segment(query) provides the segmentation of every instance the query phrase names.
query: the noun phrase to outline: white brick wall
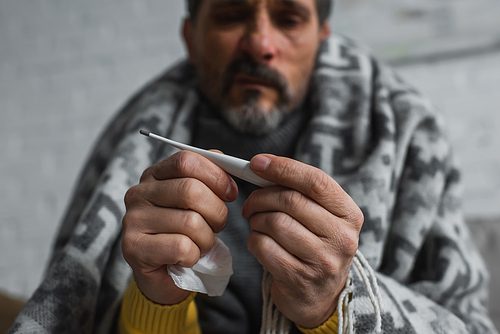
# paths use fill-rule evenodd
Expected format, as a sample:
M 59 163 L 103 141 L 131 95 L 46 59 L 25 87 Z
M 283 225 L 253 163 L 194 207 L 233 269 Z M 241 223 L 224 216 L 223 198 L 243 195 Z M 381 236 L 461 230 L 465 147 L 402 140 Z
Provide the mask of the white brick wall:
M 178 37 L 179 28 L 183 15 L 183 2 L 158 0 L 144 2 L 128 0 L 105 1 L 89 0 L 74 2 L 50 0 L 9 0 L 0 2 L 0 249 L 0 288 L 21 296 L 29 296 L 40 280 L 55 231 L 80 168 L 94 140 L 104 124 L 135 90 L 183 54 L 183 47 Z
M 25 298 L 32 293 L 41 279 L 53 237 L 80 168 L 95 138 L 106 122 L 134 91 L 184 54 L 183 46 L 179 38 L 180 24 L 184 15 L 184 1 L 148 0 L 95 0 L 73 1 L 49 0 L 2 0 L 0 5 L 0 289 Z M 500 135 L 497 129 L 500 125 L 498 89 L 500 85 L 500 53 L 435 63 L 399 67 L 401 74 L 426 93 L 444 113 L 450 124 L 450 137 L 462 162 L 465 179 L 465 211 L 470 218 L 500 218 Z M 392 19 L 398 25 L 397 13 L 406 12 L 389 0 L 385 6 L 375 6 L 368 1 L 347 2 L 343 0 L 336 13 L 334 25 L 367 42 L 381 55 L 394 57 L 394 44 L 386 44 L 390 39 L 382 35 L 384 30 L 391 31 L 393 26 L 367 25 Z M 371 10 L 384 11 L 393 9 L 393 16 L 370 15 Z M 407 32 L 415 31 L 415 21 L 404 26 Z M 499 224 L 489 224 L 490 228 L 500 235 Z M 483 30 L 474 19 L 471 24 L 477 32 Z M 468 7 L 465 0 L 458 1 L 460 8 Z M 394 38 L 400 40 L 402 35 L 397 33 Z M 380 32 L 369 38 L 375 30 Z M 489 21 L 489 13 L 483 21 Z M 414 5 L 418 2 L 405 1 Z

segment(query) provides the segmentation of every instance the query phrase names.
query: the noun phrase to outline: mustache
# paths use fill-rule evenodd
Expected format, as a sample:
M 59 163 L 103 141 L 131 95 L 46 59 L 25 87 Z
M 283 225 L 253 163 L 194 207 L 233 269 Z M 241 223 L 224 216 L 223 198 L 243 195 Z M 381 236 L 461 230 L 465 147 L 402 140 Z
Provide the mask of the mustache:
M 289 85 L 285 77 L 278 71 L 264 64 L 256 62 L 250 56 L 243 56 L 231 62 L 226 71 L 223 78 L 223 88 L 224 94 L 228 93 L 237 74 L 244 74 L 267 81 L 277 90 L 280 97 L 280 104 L 287 104 L 290 99 L 290 92 Z

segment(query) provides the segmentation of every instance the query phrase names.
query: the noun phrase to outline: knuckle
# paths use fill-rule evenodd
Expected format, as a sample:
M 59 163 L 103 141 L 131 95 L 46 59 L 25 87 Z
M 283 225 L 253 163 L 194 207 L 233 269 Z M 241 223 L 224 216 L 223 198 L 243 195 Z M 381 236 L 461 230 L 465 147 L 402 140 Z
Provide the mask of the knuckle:
M 195 153 L 186 151 L 182 151 L 175 154 L 175 167 L 179 176 L 189 178 L 191 177 L 199 179 L 201 177 L 207 185 L 218 193 L 224 194 L 230 182 L 229 178 L 225 172 L 220 168 L 210 164 L 205 161 L 205 158 L 201 158 Z
M 348 236 L 345 238 L 344 238 L 343 242 L 345 251 L 348 255 L 349 256 L 354 256 L 359 246 L 359 237 L 356 233 L 356 235 Z
M 361 209 L 356 205 L 354 210 L 349 214 L 349 219 L 354 226 L 355 226 L 359 231 L 364 223 L 364 215 Z
M 277 177 L 278 179 L 282 179 L 284 180 L 289 179 L 298 173 L 298 168 L 297 161 L 296 161 L 292 159 L 286 158 L 280 157 L 282 158 L 277 159 L 278 164 L 276 166 L 276 171 Z
M 192 153 L 187 151 L 180 151 L 173 156 L 175 159 L 175 169 L 176 167 L 178 173 L 182 176 L 186 176 L 191 175 L 193 171 L 196 167 L 198 164 Z
M 154 177 L 154 175 L 153 171 L 154 167 L 152 166 L 150 166 L 143 172 L 140 178 L 140 183 L 144 182 L 144 181 L 153 177 Z
M 129 210 L 131 211 L 127 211 L 122 220 L 122 225 L 125 233 L 131 230 L 136 226 L 138 222 L 142 220 L 142 214 L 137 210 Z
M 326 194 L 331 193 L 332 180 L 329 175 L 319 170 L 317 170 L 309 176 L 310 180 L 309 179 L 310 188 L 312 193 L 319 198 L 325 198 Z
M 343 256 L 350 257 L 354 256 L 358 248 L 359 244 L 359 233 L 351 229 L 338 229 L 336 236 L 333 241 L 335 249 L 337 249 L 337 252 Z
M 247 243 L 247 249 L 253 254 L 257 257 L 259 250 L 262 251 L 263 248 L 265 248 L 265 243 L 263 239 L 263 235 L 260 233 L 253 231 L 249 235 Z
M 214 227 L 213 225 L 214 232 L 218 233 L 219 232 L 225 227 L 227 219 L 228 214 L 228 210 L 226 205 L 223 203 L 220 208 L 216 210 L 215 221 Z
M 279 200 L 281 204 L 285 210 L 286 211 L 300 210 L 304 208 L 306 204 L 306 199 L 302 194 L 297 191 L 291 189 L 287 189 L 287 190 L 281 192 L 279 196 Z
M 202 222 L 202 218 L 199 213 L 190 210 L 185 213 L 184 220 L 184 227 L 186 230 L 188 235 L 189 235 L 200 230 L 202 226 L 201 227 Z
M 215 234 L 213 233 L 207 233 L 203 235 L 203 239 L 198 245 L 199 248 L 201 252 L 205 253 L 205 254 L 209 252 L 213 246 L 215 242 Z
M 329 269 L 325 267 L 325 263 L 318 263 L 314 266 L 310 266 L 309 270 L 304 270 L 300 272 L 300 276 L 304 282 L 310 282 L 323 281 L 331 274 L 328 274 Z
M 315 171 L 317 172 L 311 174 L 311 183 L 310 181 L 311 187 L 311 191 L 315 194 L 319 196 L 324 196 L 324 195 L 331 186 L 332 182 L 332 181 L 331 177 L 327 174 L 319 170 Z
M 131 217 L 131 212 L 126 212 L 122 219 L 122 226 L 124 234 L 124 238 L 125 237 L 125 233 L 128 232 L 129 229 L 132 225 L 133 227 L 133 221 Z
M 313 270 L 302 273 L 308 278 L 306 279 L 313 281 L 318 279 L 323 280 L 337 275 L 342 268 L 341 262 L 338 257 L 334 256 L 331 252 L 324 252 L 317 260 L 312 268 Z
M 323 276 L 328 277 L 336 276 L 339 272 L 341 270 L 341 266 L 339 262 L 332 259 L 325 259 L 322 264 L 323 271 Z
M 349 202 L 351 203 L 346 203 L 344 206 L 344 212 L 340 217 L 346 222 L 353 228 L 359 232 L 361 229 L 364 222 L 364 215 L 361 209 L 352 201 Z
M 178 188 L 178 196 L 184 208 L 187 209 L 191 207 L 193 203 L 198 201 L 203 198 L 204 198 L 203 193 L 203 189 L 201 186 L 201 182 L 195 179 L 189 178 L 183 178 Z
M 188 237 L 183 235 L 179 235 L 179 237 L 175 239 L 175 241 L 172 246 L 174 251 L 175 257 L 181 262 L 183 266 L 191 267 L 195 265 L 198 260 L 197 253 L 199 256 L 199 251 L 198 247 L 194 245 L 193 241 Z
M 266 216 L 266 224 L 268 224 L 274 229 L 278 231 L 286 230 L 290 230 L 292 226 L 292 218 L 288 215 L 284 213 L 280 212 L 276 212 Z
M 131 208 L 132 207 L 138 202 L 140 197 L 141 197 L 141 191 L 138 185 L 137 185 L 128 189 L 124 196 L 124 202 L 127 209 Z
M 179 237 L 175 239 L 175 241 L 172 246 L 174 250 L 174 253 L 180 258 L 185 258 L 190 253 L 191 249 L 191 242 L 187 237 L 183 236 L 179 236 Z

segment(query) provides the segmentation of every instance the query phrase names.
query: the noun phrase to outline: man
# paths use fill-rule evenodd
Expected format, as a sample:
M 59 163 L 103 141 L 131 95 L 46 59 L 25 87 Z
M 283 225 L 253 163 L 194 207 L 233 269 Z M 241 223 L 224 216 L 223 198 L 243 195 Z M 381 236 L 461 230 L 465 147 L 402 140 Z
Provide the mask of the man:
M 273 131 L 304 99 L 319 46 L 329 33 L 328 22 L 319 22 L 314 1 L 201 1 L 195 17 L 185 22 L 184 35 L 191 61 L 196 67 L 202 92 L 210 104 L 224 112 L 226 120 L 242 132 L 259 135 Z M 252 254 L 274 277 L 273 300 L 281 311 L 291 320 L 307 328 L 314 328 L 325 322 L 334 312 L 338 298 L 345 284 L 362 223 L 362 212 L 334 181 L 320 170 L 293 160 L 267 156 L 256 156 L 250 165 L 262 176 L 283 186 L 254 191 L 243 207 L 243 217 L 249 219 L 252 231 L 247 244 Z M 213 245 L 214 234 L 222 231 L 227 219 L 226 202 L 234 201 L 238 193 L 236 184 L 222 170 L 198 155 L 181 152 L 155 165 L 143 174 L 141 184 L 129 191 L 126 197 L 127 212 L 125 216 L 123 245 L 125 258 L 133 268 L 137 285 L 150 300 L 160 304 L 175 304 L 187 298 L 189 291 L 178 289 L 165 270 L 164 264 L 179 264 L 190 268 L 199 260 L 200 254 L 207 253 Z
M 253 333 L 276 326 L 283 331 L 311 333 L 336 333 L 341 331 L 407 333 L 495 333 L 485 307 L 487 274 L 459 213 L 457 186 L 459 179 L 438 117 L 417 93 L 353 42 L 329 35 L 327 17 L 330 1 L 314 0 L 189 0 L 190 18 L 185 21 L 183 32 L 190 61 L 179 65 L 140 92 L 109 126 L 86 168 L 63 225 L 47 276 L 10 332 L 47 331 L 58 332 L 81 331 L 142 333 L 173 332 Z M 234 273 L 224 295 L 214 298 L 177 288 L 165 267 L 171 263 L 191 268 L 214 244 L 215 234 L 231 249 Z M 224 153 L 250 159 L 253 172 L 277 185 L 260 189 L 232 177 L 205 158 L 190 152 L 173 153 L 172 149 L 137 136 L 140 127 L 195 146 L 220 149 Z M 271 314 L 281 315 L 269 321 L 266 299 L 270 295 Z M 120 253 L 133 269 L 133 279 Z M 124 236 L 120 246 L 121 222 Z

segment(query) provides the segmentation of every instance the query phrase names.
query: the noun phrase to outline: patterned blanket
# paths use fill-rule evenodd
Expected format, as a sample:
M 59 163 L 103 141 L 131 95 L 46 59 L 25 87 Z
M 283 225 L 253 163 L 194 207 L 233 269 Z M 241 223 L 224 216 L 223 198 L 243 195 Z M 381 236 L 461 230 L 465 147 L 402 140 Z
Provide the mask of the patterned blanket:
M 379 314 L 383 333 L 496 333 L 486 309 L 488 276 L 481 258 L 473 244 L 460 212 L 459 187 L 460 175 L 456 168 L 443 129 L 442 121 L 431 105 L 392 71 L 375 59 L 362 47 L 347 39 L 334 36 L 322 48 L 312 79 L 310 119 L 296 149 L 296 159 L 320 168 L 336 179 L 364 211 L 365 221 L 360 237 L 359 249 L 365 256 L 377 279 L 382 304 L 378 314 L 374 308 L 362 270 L 353 264 L 351 274 L 350 298 L 346 299 L 348 327 L 358 333 L 371 333 L 375 331 Z M 131 271 L 121 254 L 121 221 L 125 211 L 123 197 L 128 188 L 136 184 L 145 168 L 173 153 L 172 148 L 139 135 L 138 130 L 143 128 L 184 143 L 191 143 L 194 111 L 199 103 L 195 73 L 189 64 L 182 62 L 152 82 L 134 97 L 115 117 L 99 139 L 82 173 L 58 234 L 52 258 L 44 279 L 8 333 L 110 333 L 116 321 L 122 296 L 131 276 Z

